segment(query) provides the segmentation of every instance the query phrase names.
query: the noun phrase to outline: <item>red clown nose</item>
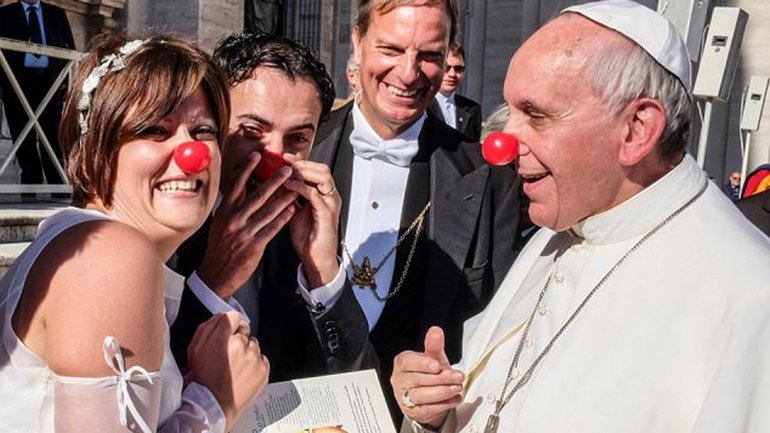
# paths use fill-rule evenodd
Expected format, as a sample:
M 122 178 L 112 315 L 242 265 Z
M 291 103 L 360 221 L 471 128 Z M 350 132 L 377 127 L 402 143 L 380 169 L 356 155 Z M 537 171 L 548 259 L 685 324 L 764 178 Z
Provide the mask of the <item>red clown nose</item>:
M 178 167 L 188 174 L 196 174 L 205 170 L 209 167 L 211 160 L 210 152 L 207 145 L 200 141 L 191 141 L 180 144 L 175 150 L 174 155 L 174 159 Z
M 264 182 L 275 174 L 279 169 L 289 164 L 284 159 L 282 155 L 264 150 L 260 152 L 261 158 L 255 170 L 255 176 L 259 182 Z
M 501 132 L 493 132 L 486 137 L 482 145 L 482 155 L 487 162 L 492 165 L 500 166 L 509 164 L 518 158 L 519 152 L 519 140 L 513 135 Z

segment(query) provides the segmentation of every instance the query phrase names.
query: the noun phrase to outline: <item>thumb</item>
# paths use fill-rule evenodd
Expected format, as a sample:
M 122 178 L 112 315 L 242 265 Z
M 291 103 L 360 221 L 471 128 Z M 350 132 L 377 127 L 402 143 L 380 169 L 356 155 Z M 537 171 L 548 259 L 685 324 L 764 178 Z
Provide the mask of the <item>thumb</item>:
M 427 331 L 424 342 L 425 354 L 439 361 L 442 367 L 448 367 L 451 365 L 447 357 L 444 349 L 445 343 L 445 336 L 441 327 L 433 326 Z

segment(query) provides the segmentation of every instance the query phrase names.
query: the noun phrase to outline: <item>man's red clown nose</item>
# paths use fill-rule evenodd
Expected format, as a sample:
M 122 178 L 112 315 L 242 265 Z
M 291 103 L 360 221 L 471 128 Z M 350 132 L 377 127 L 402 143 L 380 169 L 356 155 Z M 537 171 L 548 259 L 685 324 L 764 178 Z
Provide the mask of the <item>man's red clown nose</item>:
M 207 145 L 200 141 L 191 141 L 180 144 L 175 150 L 174 155 L 175 164 L 187 174 L 196 174 L 205 170 L 209 167 L 211 160 L 210 152 Z
M 493 132 L 486 137 L 482 145 L 482 154 L 484 158 L 489 164 L 499 166 L 510 164 L 518 158 L 519 152 L 519 140 L 513 135 L 501 132 Z
M 281 154 L 277 154 L 266 150 L 261 150 L 261 158 L 255 170 L 255 176 L 259 182 L 264 182 L 275 174 L 281 167 L 288 165 Z

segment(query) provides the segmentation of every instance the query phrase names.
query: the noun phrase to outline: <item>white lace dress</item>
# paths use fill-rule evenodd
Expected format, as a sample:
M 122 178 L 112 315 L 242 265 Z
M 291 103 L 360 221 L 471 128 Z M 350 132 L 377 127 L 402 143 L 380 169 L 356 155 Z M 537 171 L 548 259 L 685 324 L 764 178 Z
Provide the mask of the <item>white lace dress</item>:
M 82 222 L 110 218 L 100 212 L 71 207 L 57 213 L 40 224 L 36 240 L 19 257 L 0 283 L 0 333 L 2 340 L 0 347 L 0 433 L 15 433 L 75 431 L 83 432 L 82 419 L 88 419 L 91 426 L 88 431 L 136 431 L 141 432 L 162 431 L 225 432 L 225 416 L 213 395 L 206 387 L 193 382 L 183 389 L 183 380 L 169 347 L 168 327 L 176 317 L 184 285 L 184 278 L 167 268 L 164 269 L 165 310 L 166 320 L 164 358 L 159 372 L 149 372 L 137 366 L 126 371 L 117 341 L 105 335 L 104 348 L 105 360 L 115 372 L 114 376 L 98 378 L 79 378 L 58 376 L 49 369 L 45 362 L 18 339 L 11 325 L 11 319 L 22 293 L 29 271 L 45 247 L 64 230 Z M 58 413 L 54 402 L 60 399 L 71 399 L 79 404 L 77 413 Z

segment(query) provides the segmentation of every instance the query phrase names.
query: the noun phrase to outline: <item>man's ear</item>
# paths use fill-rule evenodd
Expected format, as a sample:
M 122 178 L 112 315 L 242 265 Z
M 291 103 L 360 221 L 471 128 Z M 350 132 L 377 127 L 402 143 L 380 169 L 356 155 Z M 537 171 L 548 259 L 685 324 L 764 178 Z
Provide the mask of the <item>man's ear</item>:
M 362 48 L 361 50 L 362 36 L 359 27 L 356 25 L 351 33 L 351 40 L 353 48 L 353 52 L 355 64 L 361 66 L 361 56 Z
M 618 156 L 620 164 L 627 167 L 636 165 L 650 154 L 654 152 L 665 129 L 666 123 L 666 109 L 659 100 L 650 98 L 640 98 L 629 104 L 621 115 L 625 124 L 623 141 Z

